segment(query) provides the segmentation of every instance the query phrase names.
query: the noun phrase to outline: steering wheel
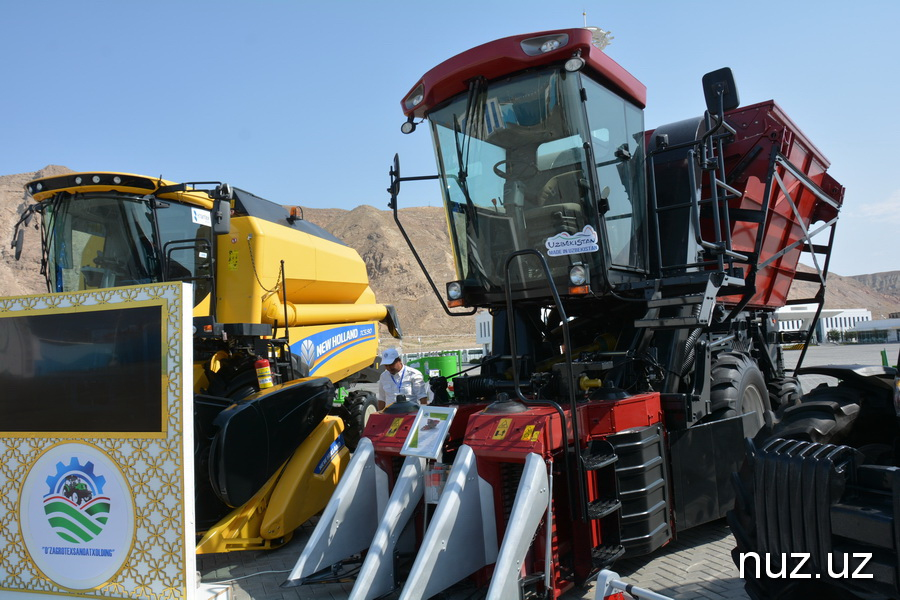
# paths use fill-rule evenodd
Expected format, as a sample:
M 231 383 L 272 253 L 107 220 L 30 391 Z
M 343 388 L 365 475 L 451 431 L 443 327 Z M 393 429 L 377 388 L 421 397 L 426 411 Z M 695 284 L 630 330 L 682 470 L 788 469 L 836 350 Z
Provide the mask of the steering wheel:
M 505 165 L 509 162 L 508 159 L 504 159 L 494 164 L 493 169 L 494 173 L 499 177 L 503 179 L 526 179 L 531 177 L 537 173 L 537 168 L 535 164 L 531 163 L 517 163 L 519 166 L 518 173 L 514 176 L 506 170 L 501 170 L 501 166 Z
M 108 270 L 115 273 L 120 273 L 125 271 L 125 261 L 116 258 L 104 256 L 98 253 L 98 256 L 93 259 L 94 264 L 99 268 Z

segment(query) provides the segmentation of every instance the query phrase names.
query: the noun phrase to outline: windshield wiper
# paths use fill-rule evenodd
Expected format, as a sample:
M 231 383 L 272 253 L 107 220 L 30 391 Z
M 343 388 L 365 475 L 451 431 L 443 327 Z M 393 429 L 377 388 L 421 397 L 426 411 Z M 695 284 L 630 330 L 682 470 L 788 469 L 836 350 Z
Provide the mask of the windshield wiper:
M 455 113 L 453 116 L 454 138 L 459 168 L 457 179 L 466 201 L 467 213 L 467 220 L 472 224 L 474 232 L 478 235 L 478 225 L 475 207 L 468 188 L 467 177 L 467 170 L 472 137 L 476 134 L 476 126 L 483 123 L 483 111 L 479 114 L 478 109 L 484 106 L 480 101 L 486 85 L 485 77 L 479 76 L 470 80 L 467 99 L 466 110 L 463 116 L 466 130 L 461 142 L 460 121 Z
M 607 161 L 596 164 L 596 167 L 601 167 L 630 161 L 633 157 L 626 144 L 622 144 L 614 153 L 615 158 Z
M 467 154 L 465 159 L 464 156 L 463 146 L 460 141 L 460 134 L 459 121 L 454 113 L 453 117 L 454 129 L 454 138 L 459 169 L 456 179 L 457 183 L 463 194 L 466 202 L 466 212 L 467 222 L 471 224 L 476 234 L 478 229 L 474 203 L 471 198 L 468 188 L 467 181 Z

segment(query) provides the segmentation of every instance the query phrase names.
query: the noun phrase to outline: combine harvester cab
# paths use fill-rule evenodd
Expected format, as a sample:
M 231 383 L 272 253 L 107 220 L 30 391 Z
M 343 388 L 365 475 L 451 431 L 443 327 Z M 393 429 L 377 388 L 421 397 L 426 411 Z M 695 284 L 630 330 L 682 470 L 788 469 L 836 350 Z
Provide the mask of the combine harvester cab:
M 356 252 L 319 227 L 302 219 L 300 214 L 224 183 L 210 182 L 180 184 L 132 174 L 92 172 L 41 178 L 25 186 L 36 202 L 26 209 L 17 229 L 38 212 L 42 221 L 43 265 L 50 293 L 133 286 L 164 281 L 191 282 L 194 292 L 194 355 L 184 363 L 193 364 L 196 524 L 205 534 L 196 547 L 199 553 L 276 547 L 289 540 L 295 528 L 323 509 L 349 461 L 346 426 L 359 429 L 351 436 L 355 442 L 363 426 L 348 415 L 375 403 L 369 394 L 351 393 L 342 413 L 335 405 L 335 388 L 345 386 L 348 377 L 373 365 L 378 349 L 377 323 L 385 322 L 393 334 L 400 336 L 392 306 L 375 303 L 364 264 Z M 14 242 L 21 249 L 24 231 L 18 230 Z
M 488 405 L 467 418 L 446 487 L 418 542 L 418 553 L 400 594 L 403 599 L 426 598 L 464 578 L 487 588 L 490 599 L 557 597 L 590 579 L 621 556 L 652 553 L 683 530 L 724 516 L 735 500 L 731 477 L 744 458 L 743 438 L 755 436 L 772 410 L 792 404 L 800 395 L 799 383 L 785 373 L 773 311 L 784 305 L 802 252 L 814 255 L 818 269 L 813 278 L 823 285 L 843 188 L 826 174 L 827 161 L 772 101 L 740 109 L 732 74 L 727 68 L 704 76 L 707 115 L 646 131 L 643 121 L 646 88 L 601 51 L 599 30 L 570 29 L 503 38 L 463 52 L 427 72 L 402 100 L 404 134 L 426 122 L 431 130 L 458 277 L 437 295 L 448 314 L 487 308 L 493 316 L 492 350 L 478 375 L 454 377 L 454 402 L 461 406 Z M 428 178 L 400 176 L 399 158 L 395 157 L 389 191 L 398 226 L 397 196 L 402 182 Z M 362 582 L 357 582 L 353 598 L 369 598 Z M 381 540 L 368 552 L 383 553 Z

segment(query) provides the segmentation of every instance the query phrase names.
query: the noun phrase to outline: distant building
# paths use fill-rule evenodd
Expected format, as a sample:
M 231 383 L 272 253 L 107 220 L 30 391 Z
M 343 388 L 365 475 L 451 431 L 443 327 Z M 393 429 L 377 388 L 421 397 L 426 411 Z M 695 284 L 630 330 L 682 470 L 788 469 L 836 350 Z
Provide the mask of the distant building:
M 851 330 L 859 323 L 871 321 L 871 311 L 864 309 L 823 309 L 815 329 L 814 340 L 821 341 L 827 340 L 827 332 L 835 330 L 843 333 Z M 786 305 L 775 312 L 779 332 L 804 332 L 808 330 L 818 308 L 817 304 Z
M 835 315 L 821 318 L 817 328 L 820 334 L 827 335 L 828 331 L 836 330 L 842 332 L 853 330 L 859 323 L 871 321 L 872 317 L 871 312 L 865 309 L 842 309 Z
M 900 342 L 900 318 L 890 318 L 888 319 L 877 320 L 858 323 L 854 326 L 853 331 L 857 333 L 859 343 L 875 343 Z
M 479 312 L 476 316 L 476 342 L 482 345 L 485 354 L 490 354 L 492 349 L 492 335 L 493 317 L 490 312 L 485 310 Z

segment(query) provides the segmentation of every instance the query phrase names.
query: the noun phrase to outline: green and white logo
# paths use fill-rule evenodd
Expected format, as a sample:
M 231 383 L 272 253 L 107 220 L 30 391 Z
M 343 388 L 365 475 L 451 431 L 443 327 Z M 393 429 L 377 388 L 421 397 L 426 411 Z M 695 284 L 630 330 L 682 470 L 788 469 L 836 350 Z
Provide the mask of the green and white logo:
M 68 465 L 58 461 L 55 475 L 46 477 L 49 491 L 44 498 L 44 510 L 50 524 L 60 538 L 73 544 L 89 542 L 102 532 L 108 521 L 110 511 L 111 499 L 103 494 L 103 488 L 106 482 L 105 476 L 94 474 L 94 463 L 89 461 L 85 465 L 81 465 L 76 457 L 71 457 Z
M 117 465 L 99 448 L 84 443 L 72 442 L 51 447 L 33 463 L 22 486 L 19 509 L 21 532 L 28 553 L 39 570 L 48 578 L 62 587 L 77 590 L 93 589 L 110 581 L 123 565 L 131 549 L 135 533 L 135 515 L 130 489 Z

